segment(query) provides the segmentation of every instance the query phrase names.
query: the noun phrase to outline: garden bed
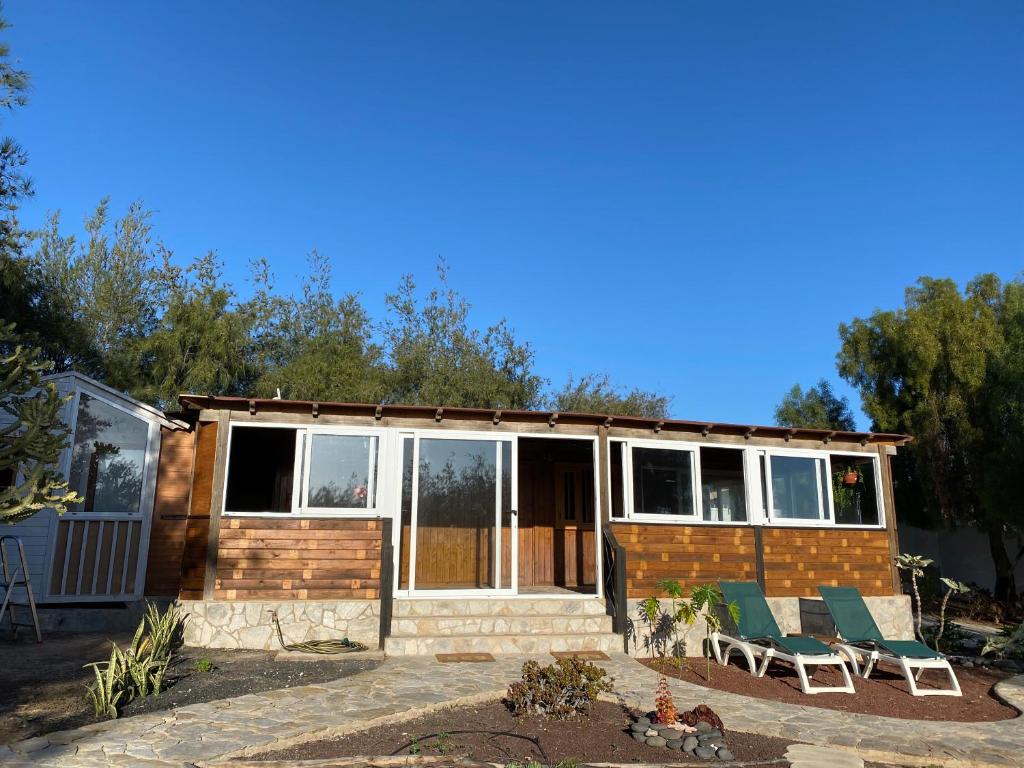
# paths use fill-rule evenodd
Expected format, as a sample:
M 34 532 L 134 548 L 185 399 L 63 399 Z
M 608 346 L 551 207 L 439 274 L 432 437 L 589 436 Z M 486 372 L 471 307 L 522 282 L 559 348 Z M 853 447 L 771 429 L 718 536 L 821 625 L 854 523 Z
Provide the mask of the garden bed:
M 1005 672 L 979 668 L 954 667 L 963 693 L 963 697 L 941 696 L 914 697 L 910 694 L 905 680 L 901 675 L 884 667 L 875 670 L 870 679 L 854 678 L 856 694 L 835 693 L 803 694 L 795 670 L 783 663 L 771 663 L 763 679 L 750 674 L 744 661 L 739 667 L 734 660 L 724 667 L 712 661 L 710 682 L 706 678 L 706 665 L 703 659 L 684 659 L 680 668 L 673 659 L 640 659 L 640 663 L 662 674 L 701 686 L 762 699 L 856 713 L 886 716 L 897 715 L 904 720 L 984 722 L 1010 719 L 1019 716 L 1017 710 L 996 697 L 993 686 L 1008 676 Z M 842 677 L 836 668 L 820 667 L 812 680 L 821 685 L 839 685 Z M 945 676 L 941 671 L 928 670 L 919 682 L 922 688 L 934 683 L 945 686 Z
M 41 645 L 25 640 L 18 641 L 0 640 L 0 682 L 5 694 L 0 699 L 0 745 L 49 732 L 77 727 L 98 720 L 85 697 L 85 685 L 93 680 L 93 670 L 82 668 L 86 663 L 109 659 L 111 638 L 124 645 L 129 638 L 92 634 L 48 633 Z M 122 717 L 276 689 L 329 681 L 374 668 L 381 661 L 373 659 L 359 659 L 357 654 L 346 655 L 343 659 L 307 661 L 275 661 L 276 652 L 181 648 L 169 670 L 171 686 L 159 695 L 136 700 L 123 709 Z M 196 671 L 194 664 L 203 657 L 209 659 L 214 668 L 206 672 Z
M 502 764 L 536 762 L 546 765 L 580 763 L 648 763 L 693 764 L 694 757 L 676 750 L 648 746 L 635 740 L 629 733 L 630 718 L 634 713 L 616 704 L 598 701 L 587 716 L 568 720 L 555 720 L 533 715 L 513 715 L 502 702 L 444 709 L 416 719 L 357 732 L 333 739 L 314 742 L 279 751 L 264 753 L 248 760 L 289 760 L 332 759 L 362 755 L 381 756 L 441 756 Z M 777 766 L 791 741 L 728 730 L 728 743 L 737 760 L 753 766 L 773 764 Z

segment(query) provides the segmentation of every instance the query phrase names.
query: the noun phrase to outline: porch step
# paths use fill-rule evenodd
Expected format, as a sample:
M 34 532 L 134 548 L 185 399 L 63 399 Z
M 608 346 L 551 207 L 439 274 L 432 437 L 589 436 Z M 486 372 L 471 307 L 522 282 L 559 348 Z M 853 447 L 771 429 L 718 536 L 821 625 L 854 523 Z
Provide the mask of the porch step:
M 469 635 L 444 637 L 432 636 L 411 637 L 391 636 L 386 641 L 385 654 L 389 656 L 418 655 L 429 655 L 445 653 L 484 653 L 517 655 L 547 653 L 554 651 L 602 651 L 606 652 L 623 651 L 623 639 L 619 634 L 572 634 L 504 635 Z
M 439 616 L 520 616 L 557 615 L 561 616 L 606 615 L 605 601 L 595 598 L 568 599 L 564 598 L 473 598 L 459 599 L 447 598 L 425 599 L 399 599 L 394 600 L 393 614 L 396 618 L 410 616 L 420 617 Z
M 439 599 L 397 599 L 393 605 L 392 634 L 386 639 L 385 652 L 391 656 L 481 652 L 497 654 L 529 654 L 556 651 L 613 651 L 622 649 L 622 637 L 612 633 L 612 620 L 605 612 L 604 602 L 596 599 L 518 598 L 459 599 Z

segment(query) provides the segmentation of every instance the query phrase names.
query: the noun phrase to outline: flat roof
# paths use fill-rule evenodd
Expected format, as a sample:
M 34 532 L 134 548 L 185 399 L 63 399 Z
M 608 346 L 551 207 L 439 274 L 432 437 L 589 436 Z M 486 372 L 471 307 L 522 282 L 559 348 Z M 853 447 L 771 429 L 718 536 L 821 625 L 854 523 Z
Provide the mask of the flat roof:
M 385 417 L 429 418 L 439 422 L 445 419 L 487 421 L 497 424 L 502 421 L 534 423 L 611 426 L 660 431 L 699 433 L 706 436 L 710 433 L 787 439 L 836 440 L 865 444 L 878 443 L 902 445 L 914 439 L 906 434 L 843 431 L 656 418 L 608 414 L 393 404 L 377 404 L 255 398 L 182 394 L 178 399 L 184 410 L 245 410 L 252 414 L 267 412 L 320 415 L 325 414 Z

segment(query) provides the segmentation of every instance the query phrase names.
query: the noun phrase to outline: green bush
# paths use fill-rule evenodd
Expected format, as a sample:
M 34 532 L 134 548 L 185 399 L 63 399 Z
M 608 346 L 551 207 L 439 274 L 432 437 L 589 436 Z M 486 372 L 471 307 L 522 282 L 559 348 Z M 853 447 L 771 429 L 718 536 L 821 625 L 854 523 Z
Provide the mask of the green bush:
M 207 656 L 194 659 L 192 666 L 193 670 L 198 673 L 208 673 L 214 669 L 214 664 L 211 658 Z
M 606 672 L 597 666 L 573 656 L 569 659 L 560 659 L 554 664 L 542 668 L 536 661 L 527 661 L 522 667 L 522 679 L 508 687 L 507 702 L 510 708 L 515 714 L 534 713 L 560 719 L 570 718 L 586 713 L 597 699 L 599 693 L 612 691 L 612 681 L 606 678 Z

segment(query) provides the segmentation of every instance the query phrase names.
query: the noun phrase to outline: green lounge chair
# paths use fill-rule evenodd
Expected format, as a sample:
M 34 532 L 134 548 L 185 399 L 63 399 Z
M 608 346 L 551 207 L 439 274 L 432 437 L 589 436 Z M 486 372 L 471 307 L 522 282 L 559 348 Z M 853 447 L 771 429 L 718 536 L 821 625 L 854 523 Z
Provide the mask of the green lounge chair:
M 853 682 L 842 657 L 816 638 L 801 636 L 787 636 L 782 633 L 757 582 L 720 582 L 719 586 L 727 602 L 735 602 L 739 608 L 739 621 L 735 637 L 721 632 L 711 633 L 711 647 L 719 664 L 727 666 L 730 653 L 739 652 L 747 661 L 751 674 L 762 678 L 772 658 L 788 662 L 796 669 L 803 692 L 808 694 L 841 692 L 855 693 Z M 844 686 L 812 686 L 810 679 L 815 670 L 808 672 L 807 667 L 838 666 L 843 674 Z M 762 660 L 759 666 L 755 660 L 759 656 Z
M 915 696 L 936 695 L 962 696 L 960 686 L 950 663 L 943 655 L 915 640 L 892 640 L 884 638 L 857 588 L 819 586 L 819 591 L 835 622 L 841 641 L 833 645 L 849 661 L 855 674 L 867 679 L 878 662 L 883 661 L 898 666 L 907 681 L 911 694 Z M 942 669 L 947 673 L 951 687 L 943 689 L 920 689 L 917 684 L 925 669 Z M 859 669 L 859 663 L 863 665 L 863 673 Z

